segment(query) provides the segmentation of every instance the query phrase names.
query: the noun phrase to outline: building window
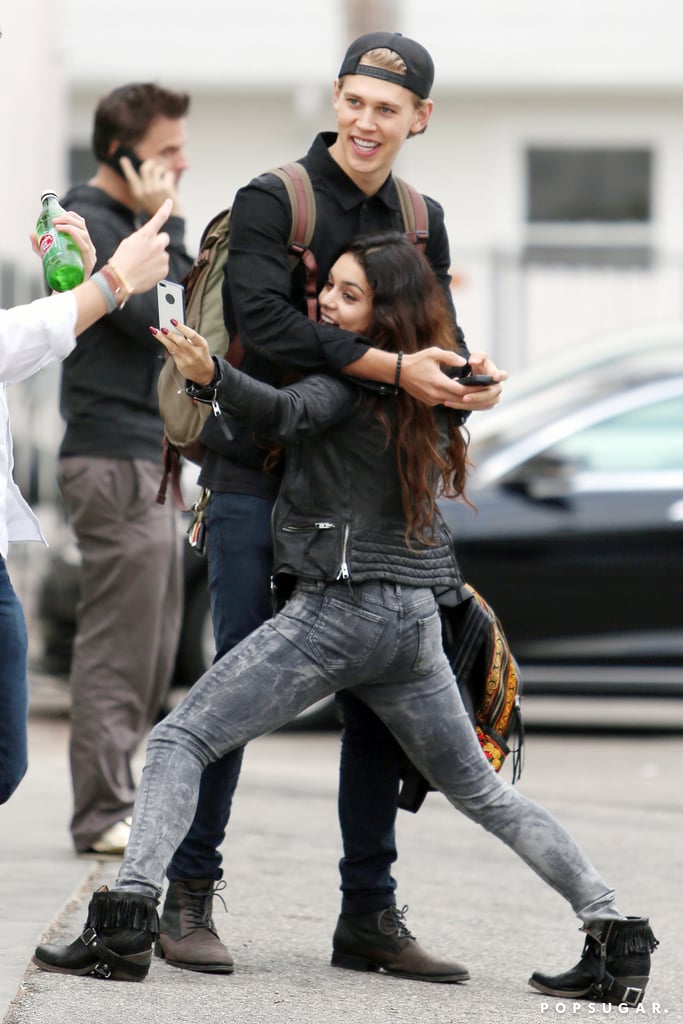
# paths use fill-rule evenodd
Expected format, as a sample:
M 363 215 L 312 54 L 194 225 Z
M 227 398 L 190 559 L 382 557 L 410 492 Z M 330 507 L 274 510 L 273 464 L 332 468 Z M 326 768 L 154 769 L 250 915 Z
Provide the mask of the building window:
M 530 147 L 526 154 L 526 179 L 527 259 L 540 262 L 608 264 L 632 266 L 647 265 L 650 259 L 650 232 L 652 213 L 652 191 L 653 159 L 651 150 L 643 148 L 562 148 Z

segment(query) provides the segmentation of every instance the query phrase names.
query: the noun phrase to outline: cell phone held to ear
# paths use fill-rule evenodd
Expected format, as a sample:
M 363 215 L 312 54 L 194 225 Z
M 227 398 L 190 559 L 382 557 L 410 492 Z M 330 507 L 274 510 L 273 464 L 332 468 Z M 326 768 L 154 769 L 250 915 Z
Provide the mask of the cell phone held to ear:
M 161 280 L 157 285 L 158 319 L 159 327 L 169 330 L 175 329 L 170 320 L 173 319 L 180 323 L 185 323 L 184 296 L 184 286 L 168 280 Z
M 109 166 L 118 174 L 125 179 L 125 175 L 120 162 L 122 157 L 128 157 L 134 170 L 139 173 L 141 167 L 143 162 L 131 148 L 120 144 L 115 151 L 109 156 L 105 162 Z

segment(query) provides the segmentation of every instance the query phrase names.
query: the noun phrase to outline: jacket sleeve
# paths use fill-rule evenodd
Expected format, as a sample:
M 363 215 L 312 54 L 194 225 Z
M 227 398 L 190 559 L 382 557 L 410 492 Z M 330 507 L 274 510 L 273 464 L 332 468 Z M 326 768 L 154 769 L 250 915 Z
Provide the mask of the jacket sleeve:
M 71 352 L 75 345 L 76 302 L 72 294 L 68 292 L 36 300 L 29 304 L 0 311 L 0 382 L 13 383 L 26 378 L 50 364 L 63 359 Z
M 279 389 L 255 379 L 235 368 L 222 359 L 215 357 L 219 373 L 219 380 L 204 388 L 197 387 L 188 382 L 186 390 L 191 397 L 211 402 L 232 417 L 242 420 L 257 430 L 259 436 L 284 443 L 293 443 L 305 437 L 316 435 L 354 414 L 361 400 L 361 393 L 350 382 L 323 374 L 311 375 L 292 385 Z
M 370 348 L 370 341 L 362 336 L 313 321 L 291 305 L 291 281 L 287 245 L 291 224 L 291 213 L 284 186 L 270 184 L 263 176 L 239 191 L 232 206 L 229 250 L 224 287 L 224 309 L 232 308 L 242 344 L 274 362 L 308 372 L 332 368 L 338 370 L 361 357 Z

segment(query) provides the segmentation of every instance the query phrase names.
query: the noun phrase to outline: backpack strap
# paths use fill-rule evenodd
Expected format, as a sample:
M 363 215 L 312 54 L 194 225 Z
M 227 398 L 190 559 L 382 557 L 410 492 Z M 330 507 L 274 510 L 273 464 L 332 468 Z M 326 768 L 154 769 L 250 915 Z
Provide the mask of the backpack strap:
M 309 246 L 314 233 L 316 221 L 316 202 L 311 180 L 304 166 L 298 161 L 281 166 L 273 171 L 283 182 L 287 190 L 292 210 L 292 227 L 288 241 L 288 245 L 297 249 L 304 249 Z
M 414 187 L 398 177 L 393 177 L 396 185 L 406 234 L 412 242 L 424 252 L 428 238 L 428 210 L 424 197 Z
M 204 229 L 200 240 L 198 256 L 181 282 L 189 293 L 195 288 L 196 280 L 201 274 L 211 255 L 211 251 L 218 245 L 222 244 L 229 232 L 229 221 L 230 209 L 226 208 L 214 216 Z
M 180 450 L 169 442 L 168 437 L 164 433 L 162 452 L 162 458 L 163 472 L 156 498 L 156 504 L 165 504 L 169 484 L 175 506 L 181 512 L 190 512 L 191 508 L 186 504 L 182 493 L 180 460 L 181 456 Z
M 290 256 L 290 271 L 300 262 L 304 264 L 305 271 L 305 293 L 308 319 L 317 320 L 317 264 L 314 256 L 309 247 L 314 233 L 316 220 L 316 201 L 310 177 L 304 166 L 298 162 L 293 162 L 274 169 L 271 173 L 275 174 L 285 185 L 292 210 L 292 225 L 288 240 L 288 249 Z

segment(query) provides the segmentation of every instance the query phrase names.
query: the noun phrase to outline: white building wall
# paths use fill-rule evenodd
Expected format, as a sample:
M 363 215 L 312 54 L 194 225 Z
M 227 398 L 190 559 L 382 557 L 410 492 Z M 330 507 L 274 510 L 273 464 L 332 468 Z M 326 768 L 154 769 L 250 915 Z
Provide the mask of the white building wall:
M 42 0 L 21 0 L 21 3 L 3 2 L 0 11 L 0 120 L 3 141 L 0 147 L 0 194 L 2 198 L 2 229 L 0 233 L 0 262 L 7 261 L 32 268 L 36 262 L 27 237 L 39 216 L 41 192 L 49 188 L 59 188 L 65 180 L 66 128 L 64 70 L 58 59 L 58 9 Z
M 351 11 L 370 28 L 396 29 L 422 41 L 432 51 L 438 72 L 437 88 L 605 88 L 633 83 L 641 89 L 683 84 L 680 50 L 683 10 L 670 0 L 572 0 L 466 0 L 368 0 L 363 4 L 349 0 L 299 0 L 294 8 L 278 0 L 193 0 L 192 6 L 168 0 L 117 0 L 115 13 L 88 0 L 52 0 L 59 13 L 62 52 L 77 82 L 107 82 L 109 69 L 115 65 L 120 81 L 146 73 L 177 79 L 185 76 L 193 85 L 237 82 L 253 87 L 324 82 L 338 62 L 352 24 Z
M 436 62 L 435 113 L 426 135 L 405 145 L 398 172 L 444 204 L 452 245 L 456 306 L 471 343 L 517 365 L 547 349 L 613 327 L 680 314 L 683 275 L 677 272 L 683 249 L 683 69 L 680 52 L 683 7 L 662 0 L 554 0 L 477 0 L 476 5 L 458 0 L 369 0 L 354 11 L 396 10 L 393 27 L 422 40 Z M 2 8 L 0 24 L 0 105 L 5 143 L 0 164 L 2 195 L 9 196 L 7 226 L 0 235 L 0 259 L 17 258 L 28 268 L 36 268 L 25 238 L 36 218 L 40 191 L 48 185 L 65 188 L 68 146 L 89 144 L 93 110 L 100 95 L 127 80 L 154 80 L 192 93 L 189 151 L 192 166 L 182 185 L 191 247 L 195 247 L 204 224 L 253 174 L 303 153 L 317 130 L 334 128 L 330 88 L 348 37 L 349 21 L 344 0 L 300 0 L 295 12 L 280 0 L 257 0 L 247 5 L 230 0 L 195 0 L 191 6 L 157 0 L 119 0 L 115 13 L 88 0 L 25 0 Z M 653 241 L 666 261 L 658 272 L 642 273 L 539 271 L 522 275 L 515 260 L 526 239 L 524 153 L 527 145 L 650 145 L 655 153 Z
M 340 0 L 297 0 L 295 7 L 276 0 L 192 0 L 192 4 L 163 0 L 117 0 L 115 14 L 87 0 L 61 0 L 61 49 L 72 71 L 71 80 L 75 85 L 99 84 L 106 89 L 129 80 L 149 80 L 159 78 L 195 89 L 220 90 L 238 86 L 248 91 L 318 83 L 328 77 L 340 55 L 339 39 L 344 40 L 344 3 Z
M 456 307 L 471 343 L 497 353 L 509 365 L 526 362 L 548 350 L 587 339 L 600 333 L 649 321 L 677 318 L 683 315 L 683 199 L 680 182 L 683 171 L 683 94 L 637 96 L 612 94 L 598 98 L 587 95 L 534 95 L 515 93 L 442 99 L 426 135 L 405 147 L 402 168 L 406 176 L 444 201 L 452 250 Z M 527 240 L 524 150 L 530 145 L 648 147 L 654 154 L 654 206 L 650 237 L 659 259 L 652 270 L 628 272 L 590 268 L 519 268 L 518 257 Z
M 546 90 L 558 87 L 593 91 L 632 84 L 637 88 L 681 87 L 683 72 L 680 57 L 680 39 L 683 28 L 683 8 L 673 0 L 577 0 L 406 0 L 401 6 L 400 30 L 424 42 L 434 57 L 439 82 L 453 89 L 525 89 Z

